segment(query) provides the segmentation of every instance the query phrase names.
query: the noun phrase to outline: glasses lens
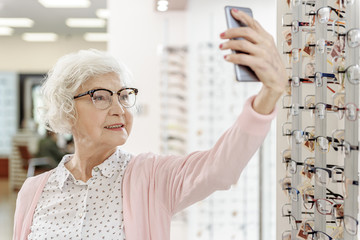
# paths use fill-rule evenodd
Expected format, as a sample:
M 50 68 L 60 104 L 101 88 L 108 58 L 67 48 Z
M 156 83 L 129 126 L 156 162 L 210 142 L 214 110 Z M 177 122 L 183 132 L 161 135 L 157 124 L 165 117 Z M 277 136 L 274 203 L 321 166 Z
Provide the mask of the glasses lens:
M 346 105 L 345 116 L 346 114 L 347 119 L 351 121 L 355 121 L 357 118 L 357 106 L 354 104 L 350 103 Z
M 322 78 L 322 73 L 318 72 L 316 72 L 315 75 L 315 83 L 317 87 L 321 87 L 322 85 L 322 81 L 323 83 Z
M 293 188 L 291 188 L 289 193 L 292 201 L 298 201 L 299 191 L 297 189 Z
M 287 217 L 290 216 L 291 212 L 291 204 L 286 204 L 282 206 L 282 215 L 283 217 Z
M 128 108 L 134 106 L 136 99 L 136 92 L 132 89 L 123 89 L 125 90 L 121 90 L 119 97 L 119 102 L 120 100 L 121 105 Z
M 324 7 L 320 8 L 317 12 L 317 15 L 319 23 L 327 23 L 329 21 L 330 15 L 330 8 L 328 7 Z
M 341 226 L 341 223 L 343 219 L 344 215 L 343 205 L 341 204 L 336 204 L 335 206 L 334 204 L 333 217 L 335 218 L 335 222 L 337 226 Z
M 342 102 L 340 102 L 336 105 L 341 109 L 339 110 L 338 111 L 338 116 L 340 120 L 343 118 L 344 114 L 345 111 L 343 110 L 345 106 L 344 105 Z
M 296 161 L 292 160 L 291 159 L 288 165 L 289 171 L 291 174 L 295 174 L 297 171 L 297 165 Z
M 293 136 L 295 139 L 296 144 L 301 144 L 303 142 L 304 138 L 304 132 L 299 130 L 295 130 L 293 133 Z
M 332 177 L 332 182 L 343 182 L 345 178 L 343 171 L 343 169 L 336 167 L 337 168 L 333 168 L 331 172 L 333 173 L 331 173 Z
M 346 197 L 347 199 L 347 184 L 345 179 L 342 184 L 342 193 L 345 199 Z
M 292 2 L 294 7 L 295 6 L 299 6 L 300 5 L 302 1 L 300 0 L 294 0 Z
M 284 232 L 282 235 L 282 240 L 291 240 L 291 232 Z
M 298 77 L 292 77 L 292 86 L 296 87 L 300 86 L 300 78 Z
M 358 223 L 356 219 L 350 216 L 344 216 L 344 222 L 345 230 L 351 235 L 356 235 L 357 233 L 357 227 Z
M 328 236 L 328 235 L 324 233 L 319 231 L 319 233 L 318 231 L 315 235 L 316 238 L 314 239 L 319 240 L 331 240 L 332 238 Z
M 292 52 L 292 59 L 294 63 L 295 63 L 299 61 L 300 53 L 299 49 L 294 49 L 290 52 Z
M 325 215 L 330 215 L 331 213 L 332 207 L 332 203 L 329 201 L 325 199 L 320 199 L 316 201 L 316 206 L 319 213 Z
M 99 90 L 94 92 L 92 98 L 93 104 L 94 104 L 96 108 L 101 109 L 105 109 L 109 107 L 111 103 L 111 93 L 107 91 L 103 90 Z
M 346 71 L 346 73 L 347 79 L 348 79 L 350 83 L 354 84 L 358 84 L 359 83 L 360 75 L 360 69 L 359 65 L 352 65 L 354 66 L 350 66 Z
M 291 157 L 291 150 L 287 149 L 283 151 L 282 156 L 282 161 L 283 163 L 288 162 Z
M 324 119 L 325 117 L 325 113 L 326 105 L 322 103 L 320 103 L 316 105 L 315 113 L 318 118 L 320 119 Z
M 354 0 L 345 0 L 344 2 L 346 7 L 346 5 L 350 5 L 354 3 Z M 342 2 L 344 1 L 339 1 Z
M 318 185 L 322 185 L 322 186 L 327 184 L 329 181 L 329 177 L 328 172 L 323 169 L 316 168 L 318 169 L 315 170 L 316 172 L 315 176 L 316 182 Z
M 348 46 L 354 48 L 359 46 L 360 38 L 360 30 L 358 29 L 353 29 L 349 30 L 347 34 L 347 38 Z
M 291 115 L 295 116 L 299 115 L 300 109 L 300 104 L 292 104 L 291 109 Z
M 320 53 L 324 53 L 325 51 L 325 40 L 323 39 L 319 39 L 317 42 L 317 51 Z
M 328 151 L 329 147 L 329 142 L 327 138 L 323 137 L 318 137 L 317 140 L 318 143 L 321 151 L 324 152 Z
M 292 229 L 297 230 L 297 225 L 295 217 L 291 215 L 289 218 L 290 218 L 290 222 Z
M 304 196 L 304 207 L 309 210 L 310 209 L 312 209 L 314 203 L 313 198 L 313 196 L 307 193 L 304 193 L 303 198 Z
M 294 20 L 291 25 L 292 32 L 295 33 L 299 31 L 299 22 L 296 20 Z

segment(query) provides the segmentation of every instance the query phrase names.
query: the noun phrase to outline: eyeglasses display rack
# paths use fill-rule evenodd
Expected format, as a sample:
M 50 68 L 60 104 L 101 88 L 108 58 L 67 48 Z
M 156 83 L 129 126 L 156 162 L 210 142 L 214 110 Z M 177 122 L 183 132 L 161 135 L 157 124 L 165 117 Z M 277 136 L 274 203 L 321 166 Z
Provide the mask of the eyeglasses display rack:
M 345 109 L 345 111 L 354 111 L 355 117 L 359 112 L 359 90 L 358 86 L 359 82 L 359 36 L 359 2 L 356 0 L 348 1 L 349 5 L 346 9 L 347 18 L 346 25 L 346 30 L 347 44 L 345 45 L 346 59 L 345 57 L 346 70 L 345 74 L 348 79 L 345 82 L 346 95 L 345 93 L 345 103 L 355 103 L 355 109 Z M 345 187 L 347 187 L 347 192 L 344 204 L 344 222 L 346 218 L 350 222 L 356 222 L 356 229 L 358 229 L 358 191 L 358 179 L 359 181 L 358 172 L 358 147 L 359 143 L 358 138 L 359 134 L 358 123 L 358 116 L 355 121 L 347 117 L 345 119 L 345 138 L 344 142 L 345 148 L 345 164 L 344 168 L 345 176 Z M 344 239 L 357 239 L 357 230 L 353 232 L 345 231 L 344 235 Z M 354 78 L 355 81 L 348 81 Z M 354 35 L 350 34 L 354 31 Z M 349 114 L 349 116 L 354 114 Z
M 183 106 L 186 106 L 187 98 L 186 75 L 185 71 L 186 67 L 186 57 L 187 51 L 186 47 L 167 46 L 163 51 L 162 64 L 163 68 L 161 72 L 161 124 L 161 152 L 165 154 L 175 154 L 180 155 L 186 153 L 187 141 L 186 142 L 187 128 L 187 109 Z
M 300 19 L 302 15 L 302 5 L 298 5 L 293 7 L 292 11 L 293 21 L 291 22 L 292 42 L 292 59 L 293 57 L 292 66 L 292 77 L 300 76 L 301 72 L 301 54 L 299 54 L 298 49 L 300 49 L 302 44 L 301 32 L 298 31 L 299 29 L 298 23 L 296 19 Z M 292 129 L 301 129 L 302 123 L 302 112 L 295 109 L 301 104 L 302 89 L 299 84 L 299 86 L 292 88 L 292 103 L 295 108 L 293 109 L 295 110 L 292 115 Z M 292 216 L 290 216 L 295 223 L 301 216 L 301 201 L 298 201 L 298 196 L 297 199 L 293 198 L 291 200 L 292 204 L 291 211 Z M 297 162 L 301 161 L 302 158 L 301 145 L 297 144 L 296 141 L 291 141 L 291 147 L 292 151 L 290 156 Z M 294 174 L 291 178 L 291 182 L 294 187 L 298 186 L 301 180 L 299 174 Z M 294 229 L 290 235 L 295 236 L 296 233 Z
M 359 88 L 360 74 L 359 57 L 360 51 L 359 2 L 355 0 L 289 0 L 281 2 L 288 5 L 287 12 L 283 12 L 282 17 L 283 34 L 285 39 L 282 45 L 283 54 L 287 57 L 287 64 L 289 79 L 289 85 L 287 93 L 282 100 L 282 106 L 287 115 L 287 119 L 281 117 L 282 125 L 282 135 L 288 138 L 288 146 L 284 146 L 280 140 L 281 148 L 282 163 L 287 171 L 280 181 L 282 189 L 288 197 L 288 202 L 284 202 L 278 216 L 289 219 L 289 225 L 283 227 L 281 236 L 282 240 L 299 239 L 320 239 L 333 240 L 338 239 L 353 240 L 357 239 L 359 223 L 358 212 L 359 179 L 358 175 L 359 133 Z

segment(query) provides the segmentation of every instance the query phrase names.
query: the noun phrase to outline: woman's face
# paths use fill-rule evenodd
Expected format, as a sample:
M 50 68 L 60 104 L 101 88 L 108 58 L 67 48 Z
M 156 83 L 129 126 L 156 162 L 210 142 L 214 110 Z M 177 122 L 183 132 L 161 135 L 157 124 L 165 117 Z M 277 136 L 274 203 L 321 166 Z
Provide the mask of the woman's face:
M 72 131 L 77 144 L 80 145 L 102 147 L 110 149 L 125 143 L 131 131 L 133 120 L 133 114 L 119 103 L 117 94 L 112 94 L 112 103 L 107 109 L 97 109 L 93 103 L 89 94 L 76 99 L 75 102 L 75 107 L 77 114 L 77 120 L 73 126 Z M 98 76 L 89 80 L 77 91 L 75 95 L 81 94 L 90 90 L 101 88 L 115 92 L 125 87 L 115 73 L 110 73 Z M 116 125 L 123 125 L 121 127 Z

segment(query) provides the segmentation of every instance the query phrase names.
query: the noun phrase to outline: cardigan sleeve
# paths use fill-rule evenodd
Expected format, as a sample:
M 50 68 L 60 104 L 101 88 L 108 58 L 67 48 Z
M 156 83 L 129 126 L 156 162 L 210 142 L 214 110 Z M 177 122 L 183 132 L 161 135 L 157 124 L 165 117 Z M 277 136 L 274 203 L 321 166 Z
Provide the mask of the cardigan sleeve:
M 27 178 L 17 195 L 16 206 L 14 217 L 13 240 L 20 240 L 27 239 L 27 235 L 30 233 L 30 229 L 32 222 L 33 214 L 39 198 L 43 189 L 44 185 L 46 184 L 47 180 L 51 173 L 51 171 L 49 171 L 33 177 Z
M 163 203 L 163 207 L 167 210 L 170 216 L 192 204 L 205 198 L 215 191 L 228 189 L 237 182 L 243 169 L 262 143 L 270 128 L 272 119 L 276 116 L 276 108 L 270 115 L 262 115 L 254 111 L 252 107 L 254 97 L 250 97 L 247 101 L 242 112 L 236 121 L 220 138 L 212 148 L 206 151 L 199 151 L 191 153 L 185 156 L 157 155 L 153 156 L 152 166 L 149 173 L 147 174 L 150 179 L 149 184 L 149 195 L 154 195 L 155 199 Z

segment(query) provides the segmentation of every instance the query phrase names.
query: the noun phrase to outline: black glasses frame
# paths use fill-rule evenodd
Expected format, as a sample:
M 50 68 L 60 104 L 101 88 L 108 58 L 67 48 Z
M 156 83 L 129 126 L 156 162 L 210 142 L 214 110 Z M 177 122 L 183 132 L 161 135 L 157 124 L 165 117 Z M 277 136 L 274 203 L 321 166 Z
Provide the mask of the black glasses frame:
M 111 95 L 112 97 L 115 93 L 120 97 L 121 92 L 125 90 L 133 90 L 137 96 L 138 90 L 137 88 L 123 88 L 118 91 L 112 91 L 108 89 L 100 88 L 98 89 L 96 89 L 90 90 L 86 92 L 80 94 L 73 97 L 73 99 L 75 99 L 88 95 L 90 95 L 91 98 L 93 98 L 94 93 L 101 90 L 109 92 Z M 131 106 L 125 106 L 121 103 L 120 99 L 118 99 L 120 104 L 126 108 L 128 108 L 132 107 L 135 103 Z

